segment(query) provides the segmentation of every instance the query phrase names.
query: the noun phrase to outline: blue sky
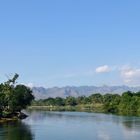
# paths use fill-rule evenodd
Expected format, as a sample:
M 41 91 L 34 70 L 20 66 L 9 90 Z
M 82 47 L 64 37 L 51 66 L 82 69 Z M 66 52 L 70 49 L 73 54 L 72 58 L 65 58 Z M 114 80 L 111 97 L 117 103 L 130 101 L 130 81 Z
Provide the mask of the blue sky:
M 118 1 L 110 0 L 26 0 L 22 1 L 14 0 L 5 0 L 0 2 L 0 60 L 1 64 L 0 71 L 0 81 L 4 81 L 8 75 L 10 76 L 15 73 L 19 73 L 20 77 L 19 82 L 32 85 L 44 86 L 48 87 L 57 86 L 73 85 L 77 86 L 82 85 L 125 85 L 136 86 L 140 85 L 140 54 L 139 56 L 140 48 L 140 7 L 140 0 L 116 0 Z

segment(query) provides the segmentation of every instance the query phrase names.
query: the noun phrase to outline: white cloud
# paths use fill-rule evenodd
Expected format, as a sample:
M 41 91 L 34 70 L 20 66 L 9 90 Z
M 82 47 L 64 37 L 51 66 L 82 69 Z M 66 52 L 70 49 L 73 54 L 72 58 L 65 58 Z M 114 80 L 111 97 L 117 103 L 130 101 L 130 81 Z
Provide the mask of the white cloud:
M 105 131 L 99 131 L 98 134 L 98 138 L 104 140 L 110 140 L 111 138 L 109 134 L 110 133 L 108 133 Z
M 31 88 L 35 86 L 33 83 L 29 83 L 25 86 L 27 86 Z
M 123 131 L 122 132 L 126 140 L 127 139 L 136 139 L 134 138 L 139 137 L 139 131 L 135 129 L 131 130 L 133 129 L 123 129 Z
M 111 69 L 108 65 L 104 65 L 104 66 L 97 67 L 96 69 L 96 73 L 106 73 L 111 71 Z
M 29 83 L 21 83 L 24 85 L 30 88 L 37 87 L 48 87 L 46 85 L 42 84 Z
M 123 80 L 125 83 L 138 84 L 140 83 L 140 68 L 134 68 L 127 66 L 128 67 L 123 67 L 121 70 L 121 75 L 123 79 Z

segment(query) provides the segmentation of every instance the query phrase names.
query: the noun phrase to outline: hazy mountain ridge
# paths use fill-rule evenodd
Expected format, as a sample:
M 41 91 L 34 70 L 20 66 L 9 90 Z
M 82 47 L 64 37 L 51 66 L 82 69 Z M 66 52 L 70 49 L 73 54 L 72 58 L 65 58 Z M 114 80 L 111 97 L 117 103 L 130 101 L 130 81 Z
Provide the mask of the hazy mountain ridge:
M 33 92 L 34 95 L 36 99 L 44 99 L 50 97 L 62 97 L 64 98 L 68 96 L 72 96 L 76 97 L 81 96 L 88 96 L 95 93 L 99 93 L 103 94 L 108 93 L 112 93 L 116 94 L 114 93 L 120 94 L 124 92 L 130 90 L 128 91 L 132 91 L 135 92 L 140 91 L 140 87 L 136 87 L 120 86 L 103 86 L 99 87 L 93 86 L 82 86 L 78 87 L 72 86 L 67 86 L 65 87 L 60 87 L 62 88 L 56 87 L 50 88 L 38 87 L 34 87 L 32 88 Z

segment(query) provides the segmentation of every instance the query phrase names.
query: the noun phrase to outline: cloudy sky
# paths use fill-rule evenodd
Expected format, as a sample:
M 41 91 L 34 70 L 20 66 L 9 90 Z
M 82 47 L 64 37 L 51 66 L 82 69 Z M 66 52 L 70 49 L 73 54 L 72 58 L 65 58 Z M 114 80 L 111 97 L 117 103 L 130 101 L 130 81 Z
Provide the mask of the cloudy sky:
M 125 85 L 136 86 L 140 85 L 140 16 L 140 1 L 138 0 L 92 0 L 26 0 L 22 1 L 16 0 L 5 0 L 0 2 L 0 60 L 1 64 L 0 71 L 0 81 L 4 81 L 15 73 L 19 73 L 20 77 L 19 82 L 31 85 L 42 85 L 47 87 L 58 86 L 73 85 L 77 86 L 82 85 Z

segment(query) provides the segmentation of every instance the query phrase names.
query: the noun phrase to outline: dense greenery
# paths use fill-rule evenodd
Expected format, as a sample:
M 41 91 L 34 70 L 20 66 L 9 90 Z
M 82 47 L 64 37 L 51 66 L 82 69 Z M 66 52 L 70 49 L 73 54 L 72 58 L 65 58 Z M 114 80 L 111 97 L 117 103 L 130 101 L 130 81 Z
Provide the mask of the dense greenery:
M 140 92 L 138 92 L 134 93 L 129 91 L 122 94 L 123 95 L 113 94 L 107 94 L 103 95 L 98 93 L 96 94 L 94 94 L 88 97 L 84 96 L 75 98 L 75 97 L 60 98 L 61 97 L 53 98 L 48 98 L 43 100 L 33 101 L 32 106 L 40 106 L 57 107 L 55 106 L 62 107 L 69 107 L 67 106 L 76 107 L 86 108 L 93 110 L 93 111 L 104 112 L 117 113 L 130 114 L 140 114 Z
M 19 76 L 18 74 L 15 74 L 13 78 L 8 80 L 7 82 L 3 83 L 0 84 L 0 118 L 8 118 L 6 117 L 10 118 L 12 117 L 19 116 L 19 118 L 21 114 L 21 110 L 26 108 L 28 104 L 29 106 L 34 98 L 35 97 L 31 94 L 32 92 L 29 88 L 23 85 L 18 85 L 17 86 L 16 81 Z

